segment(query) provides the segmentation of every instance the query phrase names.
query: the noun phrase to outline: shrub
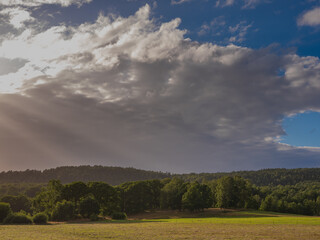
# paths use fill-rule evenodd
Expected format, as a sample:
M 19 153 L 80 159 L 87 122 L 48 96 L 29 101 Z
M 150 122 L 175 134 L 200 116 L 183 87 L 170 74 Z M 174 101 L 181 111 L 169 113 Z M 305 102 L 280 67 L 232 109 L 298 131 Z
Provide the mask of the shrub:
M 6 217 L 12 212 L 10 206 L 10 204 L 8 203 L 0 202 L 0 222 L 3 222 Z
M 52 214 L 52 219 L 58 221 L 64 221 L 74 219 L 75 215 L 75 204 L 69 201 L 63 200 L 62 202 L 58 202 L 55 207 Z
M 12 213 L 14 214 L 9 214 L 4 220 L 4 224 L 32 224 L 32 222 L 31 218 L 26 215 L 22 213 Z
M 99 220 L 99 216 L 96 214 L 91 214 L 90 216 L 90 220 L 93 221 L 98 221 Z
M 33 222 L 36 224 L 46 224 L 48 221 L 48 216 L 44 213 L 40 213 L 36 214 L 33 218 Z
M 112 213 L 111 217 L 113 218 L 111 219 L 118 220 L 126 220 L 127 218 L 127 217 L 126 213 L 122 212 L 115 212 L 113 213 Z
M 99 203 L 95 199 L 89 197 L 82 199 L 80 202 L 79 208 L 79 212 L 82 217 L 88 218 L 92 215 L 98 215 L 100 211 L 100 207 Z

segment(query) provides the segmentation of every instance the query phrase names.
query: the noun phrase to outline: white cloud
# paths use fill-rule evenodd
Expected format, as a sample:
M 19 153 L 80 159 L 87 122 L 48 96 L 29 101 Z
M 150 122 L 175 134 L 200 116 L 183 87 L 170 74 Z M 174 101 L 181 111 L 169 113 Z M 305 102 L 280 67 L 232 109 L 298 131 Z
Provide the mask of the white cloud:
M 238 25 L 232 26 L 227 26 L 224 16 L 220 16 L 215 18 L 210 22 L 210 24 L 205 23 L 203 24 L 198 32 L 198 35 L 201 36 L 208 34 L 211 34 L 216 40 L 218 36 L 219 37 L 224 36 L 224 39 L 219 42 L 221 44 L 238 43 L 238 44 L 243 42 L 246 40 L 246 36 L 249 30 L 253 25 L 253 23 L 249 24 L 248 25 L 246 21 L 242 21 L 237 24 Z
M 6 8 L 1 11 L 0 10 L 0 15 L 8 16 L 8 20 L 10 24 L 14 27 L 18 29 L 22 27 L 23 27 L 25 22 L 29 22 L 34 21 L 34 19 L 30 14 L 29 12 L 21 8 Z
M 89 3 L 93 0 L 0 0 L 0 5 L 7 6 L 15 6 L 20 5 L 18 6 L 34 7 L 46 4 L 56 4 L 65 7 L 69 6 L 73 4 L 80 6 L 85 3 Z
M 229 26 L 229 31 L 232 35 L 229 39 L 230 42 L 239 43 L 243 42 L 247 33 L 249 28 L 251 28 L 253 24 L 246 24 L 246 21 L 243 21 L 234 26 L 235 27 Z
M 173 5 L 177 5 L 192 1 L 193 0 L 171 0 L 171 4 Z
M 44 163 L 60 165 L 57 159 L 68 159 L 64 164 L 82 164 L 91 159 L 91 164 L 107 164 L 176 171 L 235 170 L 235 166 L 242 168 L 284 167 L 289 163 L 296 166 L 312 166 L 319 163 L 319 155 L 314 150 L 293 148 L 286 151 L 279 151 L 279 144 L 270 140 L 284 133 L 279 123 L 284 116 L 301 111 L 320 108 L 319 84 L 320 62 L 317 57 L 301 57 L 293 53 L 282 55 L 273 52 L 269 49 L 256 50 L 234 45 L 220 46 L 209 43 L 198 43 L 186 38 L 184 30 L 179 29 L 179 19 L 159 24 L 150 18 L 150 8 L 147 4 L 133 16 L 113 19 L 102 15 L 94 22 L 75 26 L 54 26 L 40 32 L 30 27 L 17 36 L 6 38 L 0 47 L 0 58 L 7 62 L 21 60 L 8 72 L 4 72 L 0 77 L 0 150 L 7 167 L 27 162 L 29 168 L 33 167 L 30 162 L 38 166 L 39 162 L 31 159 L 49 159 Z M 230 32 L 239 34 L 246 23 L 230 28 Z M 280 68 L 285 72 L 282 76 L 276 75 Z M 19 151 L 12 149 L 18 145 Z M 4 92 L 16 92 L 8 95 Z
M 241 1 L 227 0 L 217 0 L 215 6 L 218 7 L 227 7 L 232 6 L 239 3 L 240 1 L 242 5 L 243 4 L 241 8 L 244 9 L 253 9 L 259 4 L 263 2 L 271 2 L 268 0 L 245 0 Z
M 298 18 L 297 23 L 300 26 L 315 26 L 320 25 L 320 7 L 317 7 L 313 9 L 306 12 L 301 16 Z
M 252 9 L 254 8 L 259 4 L 265 0 L 244 0 L 244 4 L 242 8 L 245 9 Z
M 198 33 L 198 35 L 205 35 L 209 33 L 211 33 L 215 36 L 219 36 L 225 29 L 226 22 L 224 17 L 223 16 L 219 16 L 219 17 L 214 18 L 209 24 L 205 23 L 202 25 Z
M 233 0 L 217 0 L 216 3 L 215 7 L 216 6 L 217 7 L 224 7 L 231 6 L 236 2 Z

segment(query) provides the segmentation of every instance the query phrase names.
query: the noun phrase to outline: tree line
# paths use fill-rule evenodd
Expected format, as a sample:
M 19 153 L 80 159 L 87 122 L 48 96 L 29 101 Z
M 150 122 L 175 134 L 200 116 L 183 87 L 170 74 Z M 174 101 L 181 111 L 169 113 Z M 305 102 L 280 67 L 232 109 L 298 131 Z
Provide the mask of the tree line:
M 183 211 L 202 211 L 207 208 L 213 207 L 222 208 L 253 209 L 259 210 L 310 215 L 320 215 L 320 182 L 307 182 L 283 186 L 265 186 L 261 187 L 254 185 L 249 181 L 239 176 L 226 176 L 218 179 L 200 183 L 196 181 L 189 182 L 177 177 L 161 179 L 128 182 L 115 186 L 102 182 L 86 182 L 79 181 L 66 184 L 62 184 L 60 180 L 52 180 L 33 198 L 22 195 L 15 196 L 7 195 L 1 197 L 0 202 L 9 203 L 13 212 L 21 212 L 32 215 L 40 213 L 44 214 L 52 220 L 59 221 L 69 220 L 78 217 L 96 219 L 100 216 L 110 216 L 114 218 L 125 218 L 126 214 L 131 214 L 161 209 L 169 209 Z
M 187 174 L 173 175 L 180 177 L 186 181 L 193 181 L 204 182 L 218 179 L 222 177 L 229 176 L 233 177 L 236 176 L 240 176 L 248 180 L 257 186 L 267 186 L 290 185 L 294 185 L 303 182 L 320 182 L 320 168 L 302 168 L 292 169 L 279 168 L 275 169 L 265 169 L 254 171 L 239 171 L 220 173 L 191 173 Z
M 76 181 L 90 182 L 91 181 L 99 181 L 106 182 L 112 185 L 118 185 L 122 183 L 130 181 L 134 181 L 156 179 L 161 179 L 166 178 L 171 176 L 171 174 L 167 173 L 152 171 L 143 170 L 132 168 L 113 167 L 105 166 L 63 166 L 65 167 L 60 167 L 48 169 L 42 171 L 38 170 L 12 171 L 4 171 L 0 172 L 0 184 L 11 183 L 46 183 L 52 179 L 57 179 L 64 183 L 70 183 Z
M 240 176 L 251 181 L 254 185 L 261 186 L 294 185 L 303 182 L 313 182 L 320 181 L 320 168 L 281 169 L 266 169 L 255 171 L 239 171 L 224 173 L 201 173 L 175 174 L 152 171 L 141 170 L 133 168 L 110 167 L 102 166 L 68 166 L 66 167 L 59 167 L 41 171 L 37 170 L 13 171 L 6 171 L 0 172 L 0 184 L 17 183 L 15 184 L 33 183 L 44 184 L 53 179 L 57 179 L 64 183 L 70 183 L 76 181 L 88 182 L 93 181 L 101 181 L 113 185 L 118 185 L 126 182 L 133 181 L 170 178 L 177 177 L 189 182 L 197 181 L 201 183 L 216 180 L 222 177 L 228 176 L 232 177 L 236 176 Z

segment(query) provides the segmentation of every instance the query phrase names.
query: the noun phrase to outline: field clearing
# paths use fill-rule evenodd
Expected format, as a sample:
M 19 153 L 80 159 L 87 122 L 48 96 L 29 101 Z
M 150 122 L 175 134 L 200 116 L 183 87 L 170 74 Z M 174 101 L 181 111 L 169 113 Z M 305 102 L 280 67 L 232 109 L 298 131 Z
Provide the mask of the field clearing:
M 122 221 L 114 221 L 75 223 L 64 223 L 44 225 L 24 225 L 20 226 L 14 225 L 4 225 L 0 226 L 0 240 L 34 240 L 38 239 L 53 240 L 66 240 L 117 239 L 121 240 L 128 239 L 146 239 L 144 240 L 160 239 L 244 239 L 320 239 L 320 217 L 312 217 L 288 215 L 278 215 L 259 212 L 232 212 L 219 217 L 192 218 L 145 219 Z

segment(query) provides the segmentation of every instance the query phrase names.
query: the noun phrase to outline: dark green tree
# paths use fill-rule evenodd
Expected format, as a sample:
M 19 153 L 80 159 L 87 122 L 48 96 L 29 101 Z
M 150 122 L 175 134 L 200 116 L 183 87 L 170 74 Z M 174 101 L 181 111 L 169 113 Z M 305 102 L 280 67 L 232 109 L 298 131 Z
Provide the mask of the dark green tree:
M 7 216 L 11 214 L 12 210 L 11 211 L 10 205 L 11 204 L 7 203 L 0 202 L 0 223 L 2 223 Z
M 247 206 L 252 196 L 252 187 L 250 183 L 246 180 L 240 177 L 236 176 L 234 177 L 224 177 L 217 180 L 216 190 L 215 192 L 216 206 L 220 208 L 243 208 Z
M 236 203 L 235 191 L 234 183 L 234 179 L 231 177 L 222 177 L 224 178 L 220 178 L 217 182 L 216 191 L 216 196 L 215 196 L 217 203 L 216 201 L 216 206 L 220 208 L 224 208 L 235 207 Z
M 22 210 L 26 212 L 31 213 L 31 204 L 32 204 L 31 200 L 27 197 L 23 195 L 14 196 L 8 195 L 4 196 L 0 199 L 0 202 L 4 202 L 9 203 L 13 212 L 18 212 Z
M 62 200 L 62 192 L 64 187 L 63 186 L 59 180 L 52 180 L 51 179 L 45 188 L 43 188 L 41 192 L 36 195 L 32 202 L 32 208 L 35 213 L 44 212 L 49 216 L 51 216 L 51 214 L 57 202 Z
M 188 186 L 188 183 L 185 183 L 182 179 L 178 178 L 173 178 L 170 182 L 165 185 L 161 190 L 160 201 L 160 205 L 162 209 L 176 209 L 181 210 L 182 208 L 182 197 L 187 190 Z
M 85 183 L 78 181 L 79 182 L 75 182 L 68 184 L 64 185 L 64 187 L 62 191 L 62 198 L 68 201 L 73 201 L 77 209 L 80 199 L 88 195 L 89 191 L 89 189 L 87 185 Z
M 106 183 L 102 182 L 90 182 L 89 184 L 88 182 L 89 191 L 98 202 L 100 206 L 101 210 L 104 215 L 109 215 L 113 212 L 116 211 L 120 211 L 120 197 L 118 191 L 113 187 Z
M 65 221 L 70 220 L 75 218 L 75 205 L 73 202 L 64 200 L 62 202 L 58 202 L 54 208 L 52 214 L 52 220 L 59 221 Z
M 187 191 L 183 194 L 182 199 L 182 205 L 183 209 L 186 209 L 192 211 L 196 211 L 203 210 L 212 206 L 213 202 L 212 192 L 211 191 L 209 187 L 205 184 L 200 184 L 197 182 L 191 183 L 188 187 Z
M 121 207 L 123 212 L 129 213 L 133 213 L 142 212 L 146 210 L 154 208 L 155 200 L 159 197 L 154 195 L 159 193 L 161 192 L 152 188 L 155 186 L 148 181 L 138 181 L 136 182 L 130 182 L 123 184 L 118 187 L 118 191 L 120 192 L 121 200 Z
M 183 209 L 186 209 L 190 211 L 198 211 L 201 209 L 203 209 L 203 204 L 204 200 L 202 197 L 200 185 L 198 182 L 194 182 L 196 183 L 193 183 L 189 186 L 187 191 L 183 194 L 182 199 L 182 205 Z
M 86 197 L 80 200 L 79 208 L 79 212 L 82 217 L 88 218 L 93 215 L 98 215 L 100 211 L 100 206 L 97 200 L 91 197 Z

